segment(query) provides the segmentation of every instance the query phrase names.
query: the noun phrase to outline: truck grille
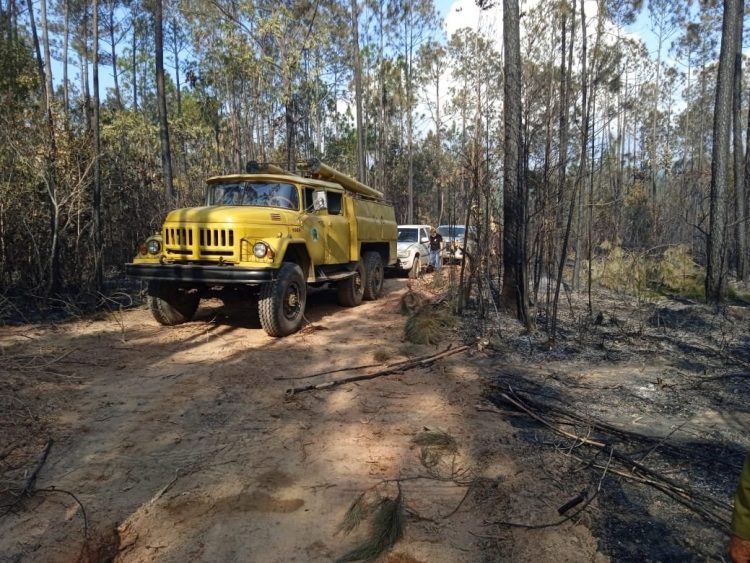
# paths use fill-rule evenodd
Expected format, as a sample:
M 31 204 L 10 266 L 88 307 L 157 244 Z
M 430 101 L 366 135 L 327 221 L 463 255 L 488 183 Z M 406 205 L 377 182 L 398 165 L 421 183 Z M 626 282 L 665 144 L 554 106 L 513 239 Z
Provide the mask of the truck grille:
M 193 243 L 193 233 L 191 229 L 183 228 L 165 228 L 165 245 L 184 245 L 191 246 Z
M 164 231 L 165 250 L 168 254 L 182 256 L 186 258 L 195 259 L 214 257 L 230 257 L 234 255 L 234 248 L 235 238 L 233 229 L 217 228 L 166 227 Z
M 232 229 L 221 229 L 199 228 L 199 244 L 201 248 L 230 247 L 234 245 L 234 233 Z

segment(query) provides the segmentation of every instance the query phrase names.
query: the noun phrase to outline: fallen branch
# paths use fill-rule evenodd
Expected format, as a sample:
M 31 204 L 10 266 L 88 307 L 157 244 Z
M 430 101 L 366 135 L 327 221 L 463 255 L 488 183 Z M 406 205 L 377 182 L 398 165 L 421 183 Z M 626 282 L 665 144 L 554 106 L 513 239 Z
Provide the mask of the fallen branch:
M 583 505 L 578 510 L 566 517 L 560 520 L 551 523 L 535 525 L 503 521 L 494 521 L 490 524 L 527 529 L 542 529 L 559 526 L 571 520 L 583 512 L 599 494 L 599 490 L 597 490 L 591 497 L 587 499 Z
M 508 393 L 500 393 L 503 399 L 557 434 L 575 440 L 577 444 L 584 444 L 602 450 L 610 447 L 610 456 L 621 464 L 622 470 L 610 468 L 609 472 L 650 486 L 664 493 L 691 510 L 719 529 L 727 533 L 729 528 L 729 506 L 711 497 L 692 490 L 633 459 L 629 456 L 615 449 L 609 444 L 570 433 L 554 425 L 536 413 L 516 396 L 511 397 Z M 567 449 L 567 455 L 584 462 L 581 458 L 572 455 L 572 447 Z M 591 463 L 592 468 L 602 466 Z M 656 444 L 663 444 L 666 437 Z M 500 524 L 513 525 L 507 523 Z
M 358 375 L 318 384 L 288 388 L 285 392 L 285 396 L 289 398 L 306 391 L 327 389 L 339 386 L 348 383 L 359 381 L 369 380 L 399 372 L 405 371 L 419 367 L 423 367 L 445 357 L 465 351 L 471 347 L 466 345 L 453 349 L 449 349 L 443 352 L 430 356 L 400 364 L 369 374 Z
M 315 373 L 309 375 L 297 376 L 281 376 L 272 378 L 275 380 L 294 380 L 309 379 L 320 376 L 325 375 L 347 371 L 350 371 L 360 369 L 365 369 L 379 366 L 382 364 L 367 364 L 363 365 L 347 367 Z
M 383 366 L 381 362 L 374 364 L 369 364 L 354 366 L 340 368 L 314 373 L 309 375 L 297 376 L 284 376 L 274 377 L 274 380 L 293 380 L 310 379 L 316 377 L 347 371 L 351 371 Z M 431 354 L 401 361 L 390 364 L 386 364 L 385 368 L 387 369 L 409 364 L 424 359 L 432 358 L 434 355 Z M 445 352 L 451 349 L 450 345 L 443 351 Z
M 657 446 L 664 453 L 690 460 L 700 459 L 704 462 L 714 465 L 721 465 L 735 471 L 737 463 L 730 462 L 718 457 L 702 453 L 694 449 L 669 442 L 662 438 L 646 435 L 619 427 L 590 416 L 585 416 L 556 404 L 544 401 L 533 401 L 529 396 L 522 396 L 514 391 L 513 396 L 520 400 L 528 407 L 538 412 L 548 413 L 547 422 L 550 416 L 555 415 L 557 424 L 573 426 L 580 425 L 588 426 L 626 441 L 633 441 L 642 443 L 648 446 Z
M 0 516 L 4 516 L 11 512 L 24 498 L 32 496 L 35 491 L 35 485 L 39 473 L 46 462 L 51 448 L 54 442 L 52 438 L 49 438 L 43 451 L 34 469 L 27 479 L 17 498 L 11 504 L 7 506 L 5 511 Z
M 38 475 L 43 466 L 46 462 L 53 443 L 53 439 L 49 438 L 42 454 L 35 468 L 27 480 L 21 492 L 21 496 L 32 494 L 35 486 Z
M 84 538 L 87 539 L 88 537 L 88 521 L 86 512 L 85 508 L 83 504 L 76 495 L 69 491 L 61 489 L 54 487 L 39 489 L 35 492 L 44 493 L 58 493 L 67 495 L 71 497 L 78 505 L 80 507 L 84 525 Z

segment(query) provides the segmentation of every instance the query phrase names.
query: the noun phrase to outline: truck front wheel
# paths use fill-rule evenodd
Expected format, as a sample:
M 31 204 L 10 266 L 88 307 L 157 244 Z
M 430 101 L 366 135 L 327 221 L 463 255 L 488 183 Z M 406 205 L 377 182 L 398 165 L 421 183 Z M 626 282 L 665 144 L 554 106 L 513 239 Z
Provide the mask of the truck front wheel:
M 192 319 L 197 309 L 200 299 L 198 292 L 190 292 L 180 289 L 175 283 L 152 281 L 148 285 L 148 305 L 153 317 L 162 325 L 171 326 L 188 322 Z
M 382 292 L 384 280 L 384 273 L 382 259 L 379 253 L 375 252 L 365 252 L 364 257 L 365 277 L 364 292 L 363 296 L 365 300 L 376 300 Z
M 306 302 L 306 283 L 301 269 L 297 264 L 290 262 L 284 262 L 279 272 L 278 278 L 272 282 L 265 283 L 261 288 L 259 304 L 259 313 L 261 325 L 268 335 L 276 337 L 286 336 L 295 332 L 299 329 L 303 321 Z
M 340 305 L 347 307 L 353 307 L 359 305 L 362 301 L 365 289 L 365 279 L 366 281 L 365 269 L 360 260 L 356 266 L 354 275 L 339 282 L 338 283 L 338 300 Z

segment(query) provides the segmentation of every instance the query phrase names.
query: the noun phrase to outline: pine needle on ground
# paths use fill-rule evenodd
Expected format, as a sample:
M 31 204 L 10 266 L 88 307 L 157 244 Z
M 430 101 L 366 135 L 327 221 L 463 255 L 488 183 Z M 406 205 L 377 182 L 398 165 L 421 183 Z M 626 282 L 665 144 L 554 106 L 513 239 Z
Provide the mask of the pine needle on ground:
M 347 511 L 342 521 L 337 528 L 337 533 L 342 532 L 348 534 L 358 527 L 361 522 L 369 515 L 372 509 L 372 504 L 367 502 L 365 498 L 365 493 L 363 492 L 354 501 Z
M 455 324 L 455 318 L 451 312 L 445 307 L 435 307 L 428 305 L 418 310 L 408 318 L 405 327 L 405 334 L 408 341 L 417 344 L 437 344 L 446 339 L 446 330 Z
M 392 547 L 403 536 L 404 516 L 404 508 L 400 489 L 396 499 L 386 498 L 382 500 L 373 517 L 372 528 L 368 538 L 362 543 L 339 558 L 337 562 L 362 561 L 371 561 Z

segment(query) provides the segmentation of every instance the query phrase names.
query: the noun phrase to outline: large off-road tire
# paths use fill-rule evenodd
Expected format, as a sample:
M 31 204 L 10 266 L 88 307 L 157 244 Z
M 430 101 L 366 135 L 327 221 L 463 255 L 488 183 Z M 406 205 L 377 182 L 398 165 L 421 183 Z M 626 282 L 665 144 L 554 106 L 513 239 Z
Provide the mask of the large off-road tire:
M 172 326 L 190 321 L 197 310 L 200 298 L 197 292 L 186 291 L 179 288 L 177 284 L 169 282 L 150 281 L 148 285 L 148 302 L 149 308 L 155 320 L 164 326 Z
M 382 291 L 384 282 L 384 271 L 382 259 L 379 253 L 375 252 L 365 252 L 363 258 L 364 258 L 365 278 L 363 299 L 368 300 L 376 300 L 380 295 Z
M 365 268 L 360 260 L 356 266 L 354 275 L 339 282 L 337 286 L 338 292 L 338 301 L 340 305 L 347 307 L 353 307 L 360 304 L 364 296 L 366 275 L 365 274 Z
M 306 282 L 301 269 L 297 264 L 290 262 L 284 262 L 281 268 L 277 279 L 262 285 L 260 294 L 259 305 L 260 323 L 268 335 L 276 337 L 286 336 L 297 331 L 303 322 L 306 302 Z
M 418 279 L 421 274 L 421 260 L 419 255 L 415 255 L 412 266 L 408 272 L 408 278 L 413 279 Z

